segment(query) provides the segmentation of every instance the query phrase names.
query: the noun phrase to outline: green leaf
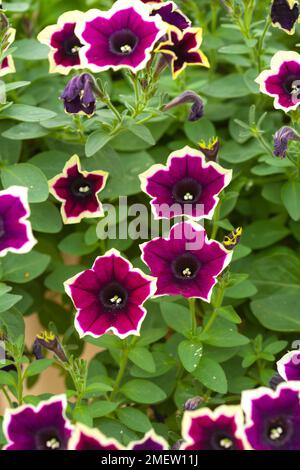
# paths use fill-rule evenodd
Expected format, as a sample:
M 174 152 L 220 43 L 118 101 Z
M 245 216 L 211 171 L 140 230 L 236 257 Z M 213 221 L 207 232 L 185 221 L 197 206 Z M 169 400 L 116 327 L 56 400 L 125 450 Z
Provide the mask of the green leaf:
M 300 182 L 295 180 L 284 183 L 281 190 L 281 195 L 282 201 L 288 212 L 291 218 L 297 222 L 300 218 Z
M 91 157 L 104 147 L 112 138 L 112 137 L 107 131 L 103 130 L 97 130 L 90 134 L 87 140 L 85 148 L 86 157 Z
M 290 232 L 289 230 L 277 221 L 268 219 L 256 221 L 246 227 L 243 234 L 243 244 L 253 249 L 260 249 L 265 248 L 272 245 L 286 237 Z
M 194 122 L 186 121 L 184 125 L 184 131 L 189 140 L 195 144 L 198 145 L 201 140 L 203 140 L 207 142 L 216 135 L 216 131 L 214 126 L 211 121 L 203 117 L 201 120 Z
M 242 321 L 238 314 L 237 314 L 232 306 L 224 306 L 216 309 L 218 316 L 219 316 L 233 323 L 239 324 Z
M 37 375 L 41 373 L 53 364 L 53 360 L 45 358 L 46 359 L 42 359 L 36 360 L 29 365 L 25 372 L 25 377 L 29 377 Z
M 159 387 L 155 384 L 147 380 L 133 379 L 124 384 L 121 389 L 122 393 L 128 398 L 138 403 L 149 404 L 153 404 L 162 401 L 166 398 L 166 393 Z
M 117 410 L 117 416 L 121 423 L 125 424 L 129 428 L 140 433 L 144 433 L 148 432 L 151 428 L 151 423 L 148 417 L 143 413 L 139 410 L 131 407 L 121 408 L 121 409 Z
M 201 342 L 192 340 L 184 340 L 179 344 L 178 349 L 178 354 L 181 361 L 185 369 L 189 372 L 193 372 L 197 367 L 202 356 L 203 352 L 203 347 Z
M 1 296 L 0 299 L 0 312 L 4 312 L 10 309 L 14 305 L 22 299 L 22 296 L 18 295 L 11 294 L 7 293 L 7 294 Z
M 47 129 L 43 128 L 40 124 L 36 123 L 26 122 L 21 123 L 13 126 L 9 128 L 9 129 L 2 133 L 2 136 L 8 139 L 17 140 L 28 140 L 35 139 L 46 136 L 49 133 Z
M 27 163 L 20 163 L 9 166 L 2 168 L 1 173 L 1 180 L 4 188 L 8 188 L 8 187 L 13 185 L 24 186 L 29 189 L 28 196 L 29 202 L 36 203 L 45 201 L 48 197 L 49 191 L 48 184 L 47 180 L 44 175 L 39 168 Z
M 50 261 L 50 256 L 35 251 L 31 251 L 30 253 L 20 255 L 16 254 L 8 253 L 2 261 L 3 271 L 3 280 L 18 283 L 26 283 L 34 279 L 44 272 L 48 265 Z
M 90 412 L 90 406 L 81 404 L 81 405 L 75 408 L 74 410 L 73 417 L 75 421 L 84 424 L 89 427 L 93 427 L 93 419 Z
M 32 225 L 33 230 L 40 232 L 47 233 L 57 233 L 61 231 L 62 225 L 62 221 L 60 213 L 56 206 L 50 202 L 46 201 L 47 202 L 36 204 L 31 205 L 31 214 L 30 218 Z
M 85 269 L 83 265 L 58 265 L 52 272 L 52 273 L 47 276 L 45 280 L 45 286 L 51 290 L 57 292 L 64 293 L 65 292 L 63 283 L 70 278 L 74 276 Z
M 150 131 L 146 126 L 140 124 L 132 123 L 128 129 L 129 131 L 140 138 L 144 141 L 151 145 L 155 145 L 156 142 L 155 141 Z
M 16 381 L 14 375 L 9 372 L 4 371 L 0 371 L 0 385 L 6 385 L 14 387 L 16 386 Z
M 114 411 L 118 406 L 118 403 L 116 403 L 108 401 L 103 401 L 99 400 L 89 405 L 90 413 L 90 414 L 93 418 L 97 418 L 108 415 Z
M 162 302 L 160 306 L 161 308 L 162 315 L 167 325 L 176 331 L 184 335 L 188 335 L 190 332 L 192 327 L 191 322 L 191 316 L 189 310 L 187 308 L 177 304 Z
M 138 347 L 138 346 L 129 351 L 129 359 L 136 365 L 142 369 L 147 371 L 151 373 L 155 372 L 156 368 L 155 363 L 153 357 L 151 353 L 147 348 L 143 347 Z
M 38 122 L 50 119 L 56 116 L 54 112 L 40 107 L 36 107 L 22 104 L 14 104 L 6 109 L 1 116 L 2 117 L 13 119 L 20 121 L 29 122 Z
M 206 344 L 217 347 L 223 347 L 228 348 L 245 345 L 249 343 L 249 339 L 245 336 L 238 333 L 237 328 L 233 323 L 222 318 L 217 318 L 214 323 L 210 330 L 206 333 L 200 333 L 199 338 Z
M 60 242 L 58 246 L 61 251 L 65 253 L 68 253 L 74 255 L 82 255 L 90 253 L 94 251 L 96 247 L 95 245 L 89 246 L 91 245 L 86 245 L 84 238 L 84 233 L 80 232 L 76 232 L 78 233 L 72 233 L 66 237 Z
M 251 93 L 245 83 L 243 76 L 239 74 L 231 74 L 220 78 L 211 80 L 206 84 L 202 85 L 201 93 L 214 98 L 227 99 L 247 96 Z
M 110 385 L 103 383 L 92 383 L 86 387 L 85 392 L 85 397 L 96 397 L 104 394 L 113 390 L 113 389 Z
M 38 40 L 32 38 L 30 39 L 22 39 L 15 42 L 14 44 L 17 48 L 14 53 L 14 57 L 23 60 L 33 61 L 37 61 L 47 59 L 49 52 L 49 48 L 45 45 L 40 43 Z M 11 7 L 13 4 L 8 5 Z M 28 9 L 28 4 L 27 7 Z
M 223 394 L 227 393 L 227 381 L 226 376 L 222 367 L 216 362 L 209 358 L 203 357 L 200 362 L 196 370 L 194 371 L 193 376 L 198 380 L 206 387 L 216 392 Z

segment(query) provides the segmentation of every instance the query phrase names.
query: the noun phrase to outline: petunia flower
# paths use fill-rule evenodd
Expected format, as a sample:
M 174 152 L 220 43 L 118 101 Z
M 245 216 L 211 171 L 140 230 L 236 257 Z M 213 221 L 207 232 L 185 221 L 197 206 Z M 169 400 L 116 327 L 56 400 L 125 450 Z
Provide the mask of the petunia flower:
M 5 256 L 9 252 L 17 253 L 21 254 L 29 252 L 37 242 L 32 233 L 31 225 L 28 219 L 30 215 L 30 209 L 28 203 L 28 188 L 16 186 L 12 186 L 7 189 L 0 191 L 0 256 Z
M 254 450 L 300 450 L 299 430 L 300 422 L 300 401 L 299 397 L 300 389 L 300 382 L 280 383 L 275 391 L 264 387 L 252 390 L 242 392 L 242 396 L 241 405 L 246 417 L 246 424 L 245 431 L 247 439 Z
M 273 0 L 271 6 L 271 15 L 272 23 L 274 27 L 278 27 L 283 30 L 289 34 L 294 34 L 296 25 L 299 20 L 299 13 L 300 15 L 299 6 L 299 2 L 295 0 Z
M 159 451 L 168 450 L 169 446 L 166 440 L 162 437 L 156 434 L 154 430 L 152 428 L 151 430 L 147 432 L 141 440 L 131 442 L 127 448 L 128 450 L 139 451 L 145 450 L 150 451 Z
M 228 406 L 224 405 L 217 408 L 213 411 L 207 408 L 203 408 L 199 410 L 185 412 L 183 417 L 182 426 L 182 435 L 184 442 L 180 449 L 184 450 L 210 450 L 214 451 L 221 450 L 246 450 L 249 446 L 243 432 L 243 414 L 240 406 Z
M 68 450 L 85 451 L 93 451 L 100 450 L 111 451 L 124 450 L 125 448 L 113 438 L 108 438 L 101 432 L 97 429 L 88 428 L 88 427 L 82 424 L 77 424 L 73 432 L 70 441 L 69 439 Z
M 186 146 L 183 149 L 172 152 L 168 158 L 166 166 L 159 164 L 154 165 L 148 170 L 140 175 L 141 185 L 141 189 L 152 198 L 151 202 L 152 210 L 155 219 L 164 218 L 171 218 L 180 215 L 187 215 L 193 219 L 198 220 L 202 218 L 211 219 L 219 200 L 218 196 L 223 189 L 230 183 L 232 176 L 232 171 L 223 168 L 215 162 L 207 162 L 202 152 Z
M 149 268 L 153 276 L 157 277 L 157 287 L 156 296 L 171 295 L 181 295 L 187 298 L 199 298 L 210 303 L 213 288 L 217 281 L 217 276 L 224 270 L 231 260 L 232 254 L 228 251 L 218 242 L 214 240 L 209 241 L 203 227 L 193 222 L 182 222 L 173 226 L 171 230 L 168 238 L 156 238 L 150 241 L 140 245 L 142 252 L 142 259 Z
M 80 222 L 84 218 L 93 218 L 103 216 L 103 207 L 97 196 L 99 192 L 103 190 L 109 173 L 102 171 L 97 171 L 89 172 L 81 170 L 79 156 L 75 155 L 66 163 L 62 173 L 56 176 L 49 181 L 49 185 L 50 191 L 56 199 L 62 202 L 61 212 L 64 223 L 68 224 Z
M 199 142 L 199 146 L 201 151 L 205 156 L 207 160 L 217 161 L 215 160 L 217 160 L 218 152 L 219 154 L 220 145 L 218 137 L 214 137 L 207 143 L 203 140 Z
M 280 376 L 286 381 L 295 381 L 300 380 L 300 352 L 295 350 L 287 353 L 277 362 L 277 369 Z
M 288 126 L 283 126 L 275 133 L 274 138 L 274 149 L 273 153 L 275 157 L 285 158 L 288 150 L 288 145 L 289 141 L 300 141 L 300 135 L 292 128 Z
M 65 290 L 72 300 L 77 311 L 75 319 L 75 327 L 81 337 L 89 335 L 97 338 L 110 331 L 122 339 L 130 335 L 138 335 L 143 321 L 146 315 L 146 310 L 143 306 L 144 302 L 155 293 L 155 280 L 138 269 L 132 267 L 131 263 L 124 259 L 117 250 L 112 249 L 102 256 L 97 257 L 91 269 L 82 272 L 65 282 Z
M 138 1 L 132 0 L 118 0 L 109 11 L 104 12 L 96 9 L 91 10 L 85 14 L 85 20 L 77 25 L 76 32 L 84 46 L 80 51 L 80 56 L 84 66 L 94 72 L 100 72 L 109 69 L 118 70 L 122 68 L 130 69 L 134 73 L 144 68 L 151 57 L 151 53 L 158 39 L 166 33 L 166 27 L 158 15 L 151 17 L 149 9 L 150 8 Z
M 48 26 L 38 34 L 37 38 L 41 43 L 50 47 L 50 51 L 48 57 L 50 66 L 49 71 L 51 73 L 59 73 L 65 75 L 67 75 L 71 70 L 82 69 L 79 53 L 82 45 L 75 31 L 76 24 L 83 22 L 83 13 L 79 11 L 75 10 L 62 14 L 58 19 L 57 24 Z
M 271 69 L 262 72 L 255 80 L 260 86 L 260 90 L 261 92 L 270 96 L 275 97 L 274 106 L 277 109 L 281 109 L 287 112 L 296 109 L 300 102 L 300 54 L 292 51 L 278 51 L 271 60 Z
M 40 402 L 37 407 L 30 405 L 24 405 L 14 409 L 7 409 L 4 416 L 3 428 L 4 434 L 8 442 L 4 449 L 5 450 L 66 450 L 72 429 L 71 424 L 65 415 L 67 405 L 66 396 L 55 396 L 46 401 Z
M 10 73 L 14 73 L 16 71 L 13 58 L 10 54 L 9 54 L 4 57 L 0 64 L 0 77 L 4 76 Z M 3 51 L 5 53 L 14 41 L 15 40 L 16 30 L 12 28 L 9 28 L 7 32 L 5 33 L 5 37 L 6 45 Z
M 81 114 L 89 116 L 93 115 L 96 109 L 95 84 L 94 78 L 88 73 L 85 73 L 78 76 L 73 77 L 67 84 L 63 92 L 60 97 L 64 102 L 64 106 L 66 113 L 71 114 Z
M 157 53 L 161 53 L 170 57 L 171 57 L 171 66 L 173 78 L 176 79 L 181 72 L 188 66 L 200 66 L 209 67 L 209 63 L 207 58 L 202 51 L 199 50 L 202 42 L 202 28 L 189 28 L 183 31 L 176 28 L 169 31 L 168 36 L 168 40 L 159 44 L 155 51 Z
M 189 121 L 193 122 L 199 120 L 204 114 L 204 105 L 202 100 L 199 95 L 193 91 L 189 91 L 189 90 L 182 93 L 164 106 L 163 111 L 167 111 L 175 107 L 188 103 L 192 103 L 192 105 L 188 118 Z
M 173 1 L 168 1 L 164 3 L 159 2 L 156 4 L 151 5 L 152 11 L 152 15 L 158 14 L 165 23 L 169 26 L 173 26 L 183 31 L 191 26 L 191 22 L 189 19 L 179 8 Z

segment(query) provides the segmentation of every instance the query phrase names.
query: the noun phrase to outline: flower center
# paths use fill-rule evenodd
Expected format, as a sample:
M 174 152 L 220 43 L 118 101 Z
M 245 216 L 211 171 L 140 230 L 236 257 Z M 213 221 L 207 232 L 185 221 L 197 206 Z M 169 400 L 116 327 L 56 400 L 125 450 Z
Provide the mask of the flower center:
M 213 436 L 211 444 L 211 446 L 213 450 L 233 450 L 234 448 L 234 442 L 232 439 L 232 438 L 225 434 L 220 434 Z
M 77 178 L 71 185 L 71 191 L 72 193 L 75 197 L 84 198 L 91 195 L 92 193 L 92 187 L 91 183 L 84 178 Z
M 279 419 L 272 421 L 267 428 L 267 440 L 274 445 L 282 445 L 286 443 L 291 437 L 293 432 L 293 428 L 291 420 L 287 418 L 279 418 Z
M 63 49 L 66 55 L 70 57 L 76 57 L 78 54 L 79 50 L 82 46 L 82 45 L 77 37 L 73 34 L 64 40 L 62 44 Z
M 190 253 L 185 253 L 174 260 L 172 264 L 172 271 L 174 275 L 177 279 L 184 280 L 190 280 L 195 279 L 201 266 L 200 260 Z
M 128 293 L 126 289 L 122 285 L 115 281 L 113 281 L 105 286 L 100 292 L 99 297 L 100 301 L 102 305 L 106 310 L 113 311 L 121 310 L 126 306 L 128 298 Z
M 114 32 L 110 37 L 109 42 L 109 46 L 112 53 L 122 56 L 128 56 L 132 54 L 138 44 L 139 40 L 138 36 L 132 31 L 128 29 L 124 29 Z
M 172 191 L 172 195 L 176 202 L 183 204 L 190 203 L 194 203 L 198 202 L 202 192 L 202 187 L 200 183 L 194 179 L 189 177 L 186 177 L 176 183 L 173 187 Z
M 57 430 L 54 428 L 47 428 L 49 429 L 44 429 L 39 432 L 36 437 L 36 450 L 61 450 L 62 448 L 62 444 L 58 436 L 57 435 Z

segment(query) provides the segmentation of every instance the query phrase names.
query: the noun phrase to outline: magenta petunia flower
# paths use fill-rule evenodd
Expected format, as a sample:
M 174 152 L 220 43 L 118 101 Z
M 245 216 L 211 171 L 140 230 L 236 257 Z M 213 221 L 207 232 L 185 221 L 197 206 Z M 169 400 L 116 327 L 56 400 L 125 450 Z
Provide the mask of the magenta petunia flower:
M 203 153 L 189 147 L 184 147 L 183 149 L 172 153 L 168 158 L 166 166 L 159 164 L 154 165 L 144 173 L 140 175 L 141 185 L 142 190 L 152 198 L 151 202 L 152 210 L 155 219 L 164 218 L 171 218 L 180 215 L 187 215 L 195 220 L 199 220 L 203 218 L 211 219 L 219 200 L 218 196 L 223 189 L 230 183 L 232 176 L 232 171 L 223 168 L 215 162 L 207 162 Z
M 254 450 L 300 450 L 299 428 L 300 424 L 300 401 L 299 397 L 300 389 L 300 382 L 290 382 L 279 384 L 275 391 L 265 387 L 261 387 L 257 389 L 242 392 L 241 405 L 246 417 L 246 424 L 245 431 L 247 439 Z
M 31 405 L 24 405 L 14 409 L 7 409 L 5 413 L 3 425 L 4 433 L 8 443 L 3 450 L 66 450 L 72 429 L 71 424 L 65 415 L 67 405 L 66 396 L 55 396 L 46 401 L 40 402 L 36 408 Z
M 32 233 L 31 225 L 28 219 L 30 215 L 30 209 L 28 203 L 28 188 L 16 186 L 12 186 L 7 189 L 0 191 L 0 256 L 5 256 L 9 252 L 18 253 L 20 254 L 29 252 L 37 242 Z
M 299 2 L 295 0 L 273 0 L 271 6 L 271 17 L 273 26 L 278 27 L 283 30 L 289 34 L 294 34 L 296 25 L 298 23 L 300 11 L 299 10 Z
M 150 8 L 138 1 L 132 0 L 118 0 L 109 11 L 105 12 L 94 9 L 86 13 L 85 17 L 85 21 L 77 25 L 76 32 L 84 46 L 80 51 L 81 60 L 85 67 L 94 72 L 100 72 L 109 69 L 118 70 L 122 68 L 128 68 L 134 73 L 144 68 L 151 57 L 151 53 L 157 41 L 166 31 L 166 27 L 158 15 L 151 17 L 149 9 Z
M 228 406 L 224 405 L 217 408 L 213 411 L 207 408 L 203 408 L 199 410 L 185 412 L 183 417 L 182 426 L 182 435 L 184 442 L 180 449 L 187 450 L 210 450 L 214 451 L 221 450 L 244 450 L 249 448 L 246 438 L 243 431 L 243 414 L 240 406 Z
M 75 155 L 66 163 L 62 173 L 58 175 L 49 181 L 49 185 L 50 191 L 56 199 L 62 202 L 61 212 L 64 223 L 68 224 L 80 222 L 84 218 L 93 218 L 103 216 L 103 207 L 97 196 L 100 191 L 102 191 L 105 186 L 108 175 L 108 173 L 103 171 L 97 171 L 89 172 L 81 170 L 79 156 Z
M 183 31 L 191 26 L 191 22 L 187 16 L 183 13 L 173 1 L 168 1 L 164 3 L 159 2 L 156 4 L 152 4 L 151 7 L 152 11 L 152 15 L 158 14 L 165 23 L 169 26 L 173 26 Z
M 202 28 L 189 28 L 182 31 L 176 28 L 172 28 L 168 34 L 168 40 L 159 44 L 155 51 L 157 53 L 161 53 L 171 58 L 171 66 L 173 78 L 176 79 L 181 72 L 188 66 L 200 66 L 209 67 L 209 63 L 207 58 L 200 48 L 202 41 Z
M 166 440 L 162 437 L 158 435 L 153 431 L 155 430 L 149 430 L 141 440 L 131 442 L 127 448 L 128 450 L 139 451 L 145 450 L 149 451 L 159 451 L 168 450 L 169 446 Z
M 209 303 L 212 294 L 212 290 L 217 281 L 217 277 L 231 261 L 232 254 L 228 251 L 218 242 L 214 240 L 209 241 L 203 227 L 193 222 L 184 222 L 173 225 L 168 238 L 156 238 L 150 241 L 140 245 L 142 252 L 142 258 L 145 263 L 150 268 L 151 274 L 157 278 L 157 287 L 156 296 L 171 295 L 181 295 L 187 298 L 200 298 Z
M 109 451 L 125 450 L 125 448 L 113 438 L 108 438 L 102 433 L 97 429 L 88 428 L 88 427 L 82 424 L 77 424 L 73 432 L 70 441 L 69 439 L 68 450 L 85 451 L 94 451 L 98 450 Z
M 56 25 L 52 25 L 47 27 L 38 34 L 37 38 L 41 43 L 50 47 L 49 57 L 49 73 L 60 73 L 66 75 L 72 70 L 78 69 L 82 69 L 79 53 L 82 45 L 75 31 L 76 24 L 83 22 L 83 13 L 79 11 L 75 10 L 63 14 L 59 17 Z
M 260 86 L 260 90 L 261 92 L 270 96 L 275 97 L 274 106 L 277 109 L 281 109 L 287 112 L 291 110 L 295 110 L 299 105 L 300 101 L 300 54 L 292 51 L 278 51 L 273 57 L 271 61 L 271 69 L 262 72 L 255 80 Z
M 91 269 L 82 272 L 65 282 L 66 293 L 70 296 L 77 310 L 75 321 L 75 326 L 80 336 L 90 335 L 97 338 L 110 330 L 122 339 L 130 335 L 138 335 L 143 321 L 146 315 L 146 310 L 143 306 L 144 302 L 155 293 L 155 280 L 138 269 L 132 267 L 131 263 L 124 259 L 117 250 L 112 249 L 103 256 L 97 257 Z
M 10 73 L 14 73 L 16 71 L 14 63 L 12 56 L 9 53 L 2 61 L 0 64 L 0 77 L 4 76 Z M 5 40 L 6 42 L 6 46 L 3 51 L 5 53 L 14 41 L 15 40 L 16 30 L 12 28 L 9 28 L 6 34 Z
M 277 363 L 277 368 L 278 372 L 282 378 L 286 381 L 295 381 L 300 380 L 300 352 L 296 350 L 289 352 L 282 357 Z

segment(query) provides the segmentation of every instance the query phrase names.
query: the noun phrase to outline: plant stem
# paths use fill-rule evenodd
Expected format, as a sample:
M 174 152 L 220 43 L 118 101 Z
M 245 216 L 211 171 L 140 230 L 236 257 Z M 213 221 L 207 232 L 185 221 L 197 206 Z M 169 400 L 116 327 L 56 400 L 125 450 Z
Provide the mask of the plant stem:
M 196 299 L 194 298 L 190 298 L 189 301 L 189 307 L 191 315 L 191 319 L 192 327 L 191 331 L 193 336 L 195 336 L 197 331 L 197 327 L 196 308 Z
M 258 71 L 261 72 L 262 70 L 262 55 L 264 43 L 265 38 L 267 33 L 269 29 L 271 24 L 271 20 L 269 16 L 266 22 L 264 29 L 260 38 L 258 42 L 257 52 L 258 62 Z
M 119 390 L 119 387 L 123 378 L 126 368 L 127 367 L 129 350 L 127 342 L 128 341 L 124 342 L 123 354 L 121 358 L 119 370 L 113 388 L 110 398 L 110 401 L 113 401 L 115 397 Z
M 220 213 L 221 203 L 219 202 L 215 210 L 215 212 L 213 218 L 213 223 L 211 235 L 211 239 L 215 239 L 217 235 L 219 227 L 218 228 L 218 224 Z
M 116 117 L 119 123 L 123 122 L 122 121 L 122 119 L 121 115 L 117 109 L 113 104 L 109 98 L 107 97 L 106 99 L 102 98 L 102 100 L 113 113 Z
M 12 402 L 9 396 L 9 395 L 6 390 L 4 386 L 1 389 L 8 402 L 10 407 L 12 407 Z
M 214 303 L 214 309 L 208 321 L 203 330 L 203 334 L 208 332 L 212 326 L 218 315 L 218 313 L 217 309 L 221 307 L 222 305 L 223 299 L 224 297 L 225 287 L 223 283 L 218 284 L 218 291 L 216 299 Z
M 16 363 L 17 375 L 17 397 L 19 405 L 19 406 L 23 404 L 23 380 L 21 364 L 18 360 Z

